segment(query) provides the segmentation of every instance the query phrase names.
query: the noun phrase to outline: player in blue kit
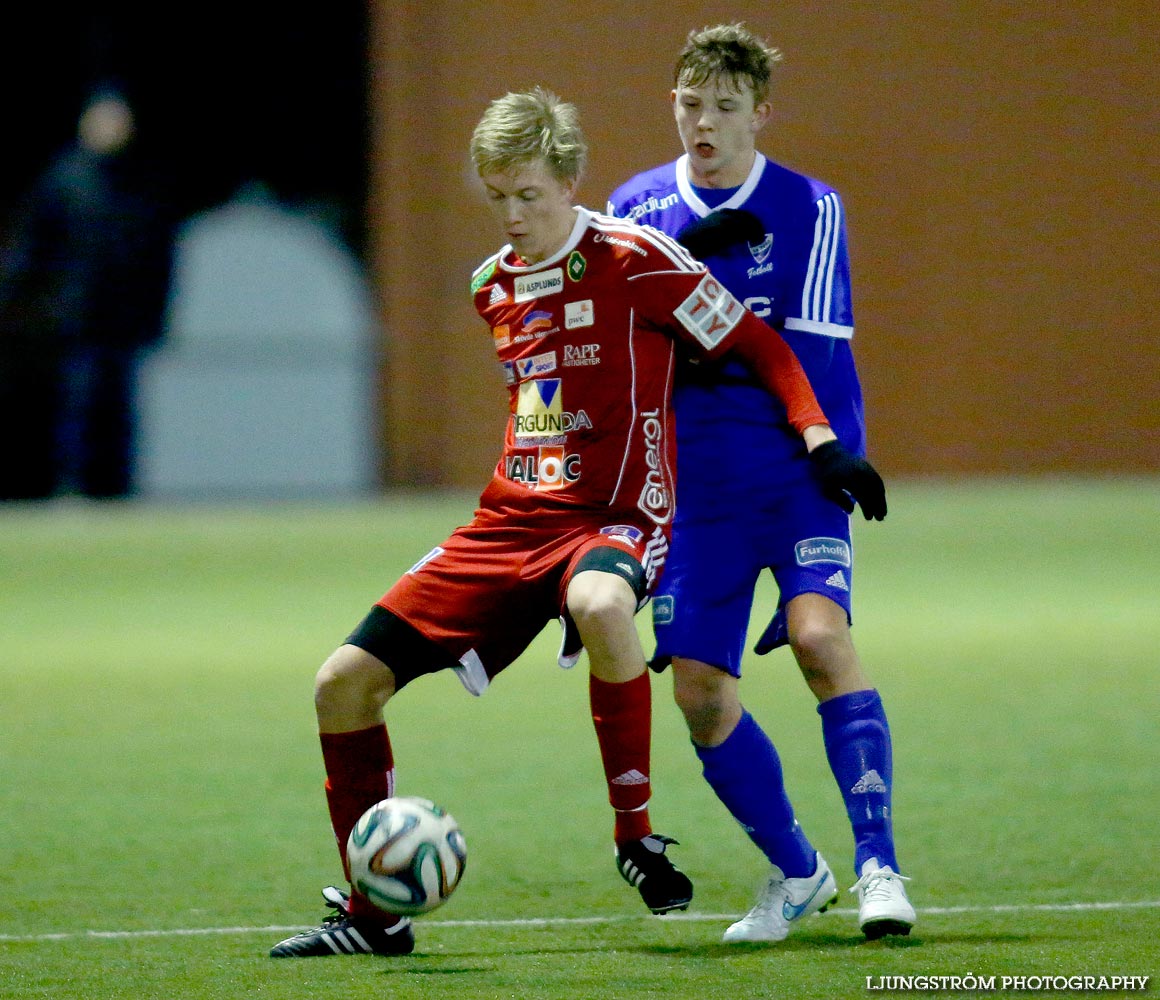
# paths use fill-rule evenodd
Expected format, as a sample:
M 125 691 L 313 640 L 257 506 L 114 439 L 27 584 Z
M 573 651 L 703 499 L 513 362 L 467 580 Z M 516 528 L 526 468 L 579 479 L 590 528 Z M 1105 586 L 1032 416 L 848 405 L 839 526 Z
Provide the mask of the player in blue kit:
M 782 941 L 795 921 L 826 908 L 837 896 L 833 873 L 796 823 L 774 744 L 740 702 L 738 680 L 755 585 L 763 569 L 770 568 L 779 588 L 779 606 L 755 649 L 762 654 L 788 642 L 819 707 L 825 748 L 853 829 L 860 927 L 869 938 L 908 933 L 915 921 L 895 852 L 891 818 L 892 748 L 883 704 L 862 666 L 849 635 L 853 560 L 850 496 L 823 491 L 819 475 L 828 459 L 822 448 L 809 455 L 787 425 L 781 405 L 739 366 L 729 363 L 684 365 L 674 390 L 680 471 L 673 545 L 653 606 L 657 669 L 673 663 L 674 692 L 710 786 L 771 862 L 771 872 L 753 909 L 725 931 L 725 941 Z M 845 221 L 840 196 L 831 187 L 770 161 L 756 149 L 756 137 L 770 117 L 769 80 L 780 54 L 740 23 L 692 31 L 676 63 L 671 98 L 684 156 L 636 176 L 613 192 L 607 211 L 677 236 L 719 280 L 793 346 L 841 443 L 860 456 L 866 452 L 863 400 L 851 348 L 854 327 Z M 867 519 L 884 517 L 885 506 L 862 509 Z

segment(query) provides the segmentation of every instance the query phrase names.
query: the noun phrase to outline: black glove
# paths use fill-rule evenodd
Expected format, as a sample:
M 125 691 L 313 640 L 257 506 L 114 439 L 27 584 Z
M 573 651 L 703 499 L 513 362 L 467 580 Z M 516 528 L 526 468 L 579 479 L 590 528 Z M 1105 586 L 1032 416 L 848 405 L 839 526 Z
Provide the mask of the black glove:
M 694 219 L 677 233 L 675 239 L 694 256 L 700 259 L 722 253 L 731 247 L 743 243 L 757 246 L 766 239 L 764 226 L 758 218 L 748 211 L 737 209 L 718 209 L 703 217 Z
M 883 520 L 887 512 L 885 488 L 882 478 L 869 462 L 848 451 L 838 440 L 831 440 L 819 446 L 809 453 L 815 475 L 821 484 L 825 496 L 837 503 L 848 513 L 852 513 L 856 501 L 861 507 L 866 520 Z

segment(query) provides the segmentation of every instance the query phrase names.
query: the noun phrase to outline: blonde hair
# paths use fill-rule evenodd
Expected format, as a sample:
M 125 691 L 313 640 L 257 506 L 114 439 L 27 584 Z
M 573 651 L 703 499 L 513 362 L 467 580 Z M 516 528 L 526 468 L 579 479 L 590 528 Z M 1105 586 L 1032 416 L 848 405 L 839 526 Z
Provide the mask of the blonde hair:
M 578 108 L 538 85 L 529 92 L 509 93 L 491 102 L 475 129 L 470 144 L 470 155 L 479 175 L 507 173 L 537 159 L 546 161 L 554 177 L 565 183 L 579 181 L 587 162 L 587 144 L 580 126 Z
M 737 92 L 750 88 L 757 104 L 768 98 L 772 67 L 783 58 L 779 49 L 770 46 L 741 22 L 690 30 L 684 47 L 679 54 L 674 69 L 674 87 L 698 87 L 716 78 L 726 79 Z

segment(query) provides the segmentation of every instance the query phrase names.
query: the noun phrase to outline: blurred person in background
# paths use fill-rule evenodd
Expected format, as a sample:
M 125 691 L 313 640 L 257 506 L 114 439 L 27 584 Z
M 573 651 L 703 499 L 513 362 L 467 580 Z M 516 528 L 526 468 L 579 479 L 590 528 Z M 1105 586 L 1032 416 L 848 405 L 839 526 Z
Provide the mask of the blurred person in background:
M 161 340 L 172 275 L 174 234 L 179 219 L 156 161 L 141 141 L 134 112 L 122 90 L 103 84 L 90 92 L 79 118 L 75 138 L 54 156 L 25 198 L 5 238 L 0 263 L 0 420 L 6 431 L 0 450 L 0 499 L 31 499 L 71 493 L 97 498 L 124 497 L 133 492 L 137 378 L 143 352 Z

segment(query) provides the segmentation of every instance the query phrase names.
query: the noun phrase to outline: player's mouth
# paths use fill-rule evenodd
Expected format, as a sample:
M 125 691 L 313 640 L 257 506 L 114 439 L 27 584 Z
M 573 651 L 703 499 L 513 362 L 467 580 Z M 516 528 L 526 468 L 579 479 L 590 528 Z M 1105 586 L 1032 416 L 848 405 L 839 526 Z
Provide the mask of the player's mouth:
M 716 151 L 716 147 L 707 142 L 698 142 L 694 148 L 697 155 L 702 158 L 709 158 L 715 155 Z

